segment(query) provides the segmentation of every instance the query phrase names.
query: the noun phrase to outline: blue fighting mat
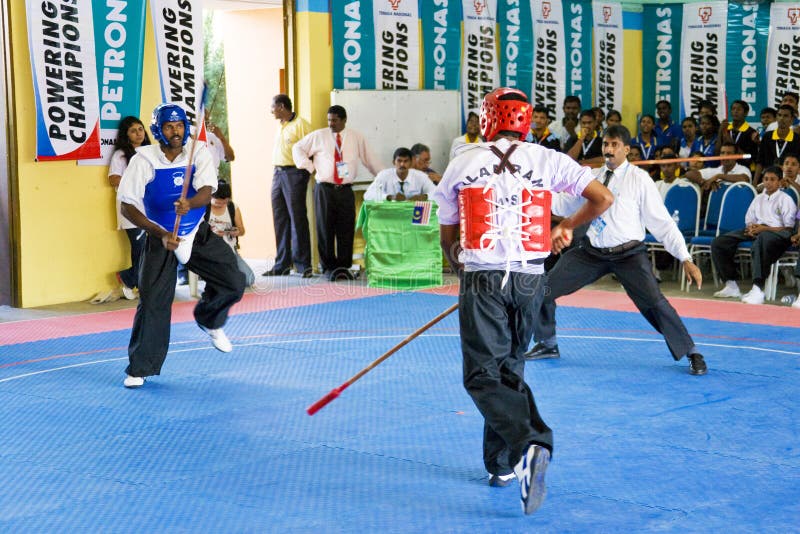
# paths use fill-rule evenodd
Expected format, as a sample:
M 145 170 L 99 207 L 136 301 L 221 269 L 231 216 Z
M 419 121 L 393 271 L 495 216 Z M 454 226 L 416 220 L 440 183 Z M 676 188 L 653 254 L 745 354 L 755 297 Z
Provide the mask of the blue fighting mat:
M 560 359 L 527 363 L 526 374 L 545 420 L 554 429 L 555 454 L 547 475 L 549 496 L 535 516 L 522 515 L 516 486 L 489 488 L 481 459 L 482 418 L 461 386 L 461 364 L 456 313 L 380 365 L 311 418 L 304 409 L 454 302 L 453 296 L 408 293 L 234 316 L 225 329 L 236 348 L 230 355 L 217 352 L 194 323 L 174 324 L 172 346 L 161 376 L 151 378 L 140 390 L 123 389 L 128 330 L 18 344 L 0 348 L 0 532 L 708 532 L 788 532 L 800 525 L 800 416 L 800 330 L 689 319 L 685 322 L 710 365 L 707 377 L 689 376 L 686 360 L 674 364 L 663 341 L 637 313 L 559 308 Z

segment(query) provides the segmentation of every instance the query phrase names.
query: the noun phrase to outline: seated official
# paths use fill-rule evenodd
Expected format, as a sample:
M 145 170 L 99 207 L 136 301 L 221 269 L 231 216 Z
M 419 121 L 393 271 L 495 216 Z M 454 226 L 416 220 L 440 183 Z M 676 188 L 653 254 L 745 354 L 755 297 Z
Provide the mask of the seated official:
M 412 153 L 408 148 L 400 147 L 393 153 L 393 168 L 386 169 L 379 172 L 372 183 L 364 194 L 364 201 L 422 201 L 428 199 L 428 195 L 433 193 L 436 186 L 424 172 L 412 168 Z

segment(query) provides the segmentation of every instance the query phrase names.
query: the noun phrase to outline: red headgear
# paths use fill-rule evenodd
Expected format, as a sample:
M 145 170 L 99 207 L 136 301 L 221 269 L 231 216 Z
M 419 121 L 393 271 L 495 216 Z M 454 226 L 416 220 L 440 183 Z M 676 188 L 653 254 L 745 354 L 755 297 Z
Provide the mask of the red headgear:
M 492 141 L 500 131 L 511 131 L 520 133 L 524 138 L 529 132 L 532 116 L 532 106 L 527 101 L 527 96 L 522 91 L 513 88 L 503 87 L 495 90 L 485 95 L 481 109 L 480 118 L 481 133 L 487 141 Z M 525 98 L 525 102 L 517 100 L 499 100 L 503 95 L 516 94 Z

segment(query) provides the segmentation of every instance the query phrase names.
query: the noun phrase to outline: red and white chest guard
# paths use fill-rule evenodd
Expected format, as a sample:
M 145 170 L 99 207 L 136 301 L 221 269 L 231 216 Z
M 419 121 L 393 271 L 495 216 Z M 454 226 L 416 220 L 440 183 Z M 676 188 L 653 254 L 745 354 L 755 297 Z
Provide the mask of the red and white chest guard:
M 533 190 L 521 189 L 518 204 L 510 205 L 498 203 L 495 188 L 482 185 L 465 186 L 459 193 L 460 239 L 462 250 L 494 250 L 497 240 L 507 240 L 507 250 L 513 250 L 515 243 L 520 252 L 549 252 L 551 247 L 550 233 L 551 193 L 547 190 Z

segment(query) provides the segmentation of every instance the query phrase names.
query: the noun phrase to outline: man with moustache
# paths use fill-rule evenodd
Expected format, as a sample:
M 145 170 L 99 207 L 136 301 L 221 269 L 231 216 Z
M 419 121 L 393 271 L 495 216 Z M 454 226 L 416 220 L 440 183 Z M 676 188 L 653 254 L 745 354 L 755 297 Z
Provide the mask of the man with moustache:
M 606 130 L 601 144 L 606 165 L 595 171 L 596 176 L 614 195 L 615 201 L 606 211 L 592 221 L 582 246 L 570 249 L 548 274 L 544 310 L 558 298 L 572 293 L 609 273 L 615 274 L 628 295 L 648 322 L 664 336 L 673 358 L 677 361 L 687 355 L 690 362 L 689 374 L 702 375 L 707 372 L 707 366 L 676 311 L 661 293 L 644 244 L 645 227 L 662 243 L 667 251 L 682 262 L 685 275 L 690 282 L 695 281 L 699 288 L 703 282 L 701 272 L 692 261 L 683 236 L 668 212 L 655 185 L 647 172 L 629 163 L 626 158 L 629 150 L 630 132 L 623 126 L 612 126 Z M 554 316 L 550 317 L 540 311 L 537 321 L 538 342 L 526 355 L 526 359 L 534 360 L 560 357 L 557 344 Z

